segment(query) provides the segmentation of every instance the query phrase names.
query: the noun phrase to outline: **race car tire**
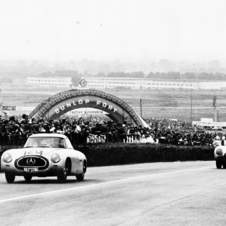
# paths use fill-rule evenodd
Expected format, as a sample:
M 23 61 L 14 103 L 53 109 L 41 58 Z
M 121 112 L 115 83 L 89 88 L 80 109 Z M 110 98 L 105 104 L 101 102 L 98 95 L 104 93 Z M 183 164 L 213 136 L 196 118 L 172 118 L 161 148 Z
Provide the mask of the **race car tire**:
M 60 183 L 62 183 L 66 181 L 68 173 L 70 169 L 70 162 L 68 161 L 66 161 L 64 168 L 58 173 L 57 178 Z
M 77 174 L 76 177 L 78 181 L 83 181 L 84 179 L 87 166 L 85 161 L 84 160 L 83 167 L 83 173 L 81 174 Z
M 5 172 L 5 177 L 7 182 L 9 183 L 13 183 L 15 179 L 15 175 L 9 172 Z
M 78 181 L 83 181 L 84 179 L 85 174 L 83 173 L 81 174 L 77 174 L 76 177 Z
M 222 163 L 218 161 L 216 161 L 216 165 L 217 169 L 221 169 L 222 165 Z
M 32 178 L 33 177 L 29 175 L 25 175 L 27 176 L 24 176 L 24 178 L 26 182 L 30 182 Z

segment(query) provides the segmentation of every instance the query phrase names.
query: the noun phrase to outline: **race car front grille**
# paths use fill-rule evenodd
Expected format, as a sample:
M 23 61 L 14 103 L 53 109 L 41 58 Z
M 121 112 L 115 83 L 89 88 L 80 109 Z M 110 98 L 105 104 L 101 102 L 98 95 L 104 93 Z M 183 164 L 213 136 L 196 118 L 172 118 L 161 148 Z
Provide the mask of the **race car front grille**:
M 28 168 L 26 167 L 33 168 L 38 168 L 40 170 L 46 169 L 48 166 L 48 160 L 46 158 L 39 156 L 26 156 L 19 158 L 15 163 L 15 167 L 18 169 L 23 170 L 23 168 Z

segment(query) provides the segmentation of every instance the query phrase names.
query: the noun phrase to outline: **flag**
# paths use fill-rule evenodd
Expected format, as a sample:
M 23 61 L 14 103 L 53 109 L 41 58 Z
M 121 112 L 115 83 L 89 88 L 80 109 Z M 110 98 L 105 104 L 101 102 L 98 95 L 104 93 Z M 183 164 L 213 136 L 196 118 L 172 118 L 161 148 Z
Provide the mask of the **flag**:
M 216 96 L 214 96 L 213 99 L 213 107 L 216 107 Z

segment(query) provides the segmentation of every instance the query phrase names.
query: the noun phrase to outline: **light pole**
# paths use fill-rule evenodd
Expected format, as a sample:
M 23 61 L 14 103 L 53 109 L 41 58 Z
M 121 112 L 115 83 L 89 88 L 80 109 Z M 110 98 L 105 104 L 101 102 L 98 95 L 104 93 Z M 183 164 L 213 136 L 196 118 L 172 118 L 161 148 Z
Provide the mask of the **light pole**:
M 140 115 L 142 119 L 142 99 L 140 99 Z
M 2 102 L 3 104 L 2 99 L 2 90 L 0 88 L 0 114 L 2 114 Z
M 192 91 L 191 89 L 191 123 L 192 125 L 193 117 L 193 102 L 192 104 L 193 100 L 193 96 Z
M 214 115 L 214 122 L 215 122 L 219 121 L 216 119 L 218 118 L 217 115 L 217 109 L 216 100 L 216 96 L 213 97 L 213 101 Z

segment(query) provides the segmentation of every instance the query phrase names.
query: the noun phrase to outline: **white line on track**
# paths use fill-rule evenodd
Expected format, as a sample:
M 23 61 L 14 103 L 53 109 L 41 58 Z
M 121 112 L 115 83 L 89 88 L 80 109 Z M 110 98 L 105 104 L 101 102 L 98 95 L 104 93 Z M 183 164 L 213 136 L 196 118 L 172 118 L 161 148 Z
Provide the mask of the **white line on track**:
M 123 182 L 131 180 L 138 180 L 144 178 L 151 177 L 155 177 L 167 175 L 180 173 L 194 171 L 199 171 L 207 169 L 211 169 L 213 167 L 204 167 L 202 168 L 198 168 L 182 170 L 171 172 L 161 173 L 149 175 L 145 175 L 143 176 L 120 179 L 112 181 L 105 182 L 89 185 L 82 186 L 69 188 L 57 190 L 46 192 L 39 193 L 28 195 L 18 197 L 2 200 L 0 200 L 0 203 L 4 203 L 12 201 L 16 201 L 22 199 L 30 198 L 44 195 L 53 194 L 57 193 L 62 192 L 73 190 L 77 190 L 82 189 L 100 186 L 102 185 L 115 184 L 119 182 Z

